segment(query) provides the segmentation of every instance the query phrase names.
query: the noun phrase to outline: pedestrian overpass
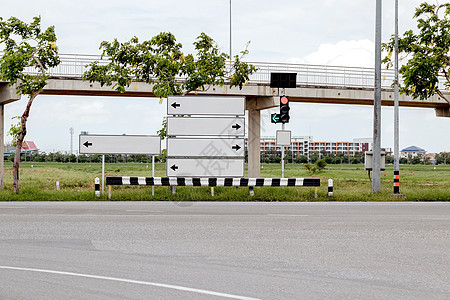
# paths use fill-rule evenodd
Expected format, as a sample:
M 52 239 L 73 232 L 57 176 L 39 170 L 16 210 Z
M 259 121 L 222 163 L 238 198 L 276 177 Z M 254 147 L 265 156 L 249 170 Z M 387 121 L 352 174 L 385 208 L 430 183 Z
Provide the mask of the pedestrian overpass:
M 212 86 L 204 91 L 198 91 L 197 95 L 222 96 L 246 96 L 246 107 L 248 114 L 249 177 L 259 177 L 260 163 L 259 147 L 260 139 L 260 115 L 261 110 L 279 106 L 280 90 L 275 88 L 270 88 L 270 72 L 284 72 L 297 73 L 297 87 L 293 89 L 286 89 L 284 93 L 291 98 L 291 102 L 367 105 L 373 105 L 374 97 L 374 69 L 370 68 L 347 67 L 275 63 L 251 62 L 259 70 L 251 76 L 249 81 L 241 90 L 237 87 L 232 88 L 228 85 L 221 86 Z M 111 87 L 105 86 L 101 87 L 99 83 L 90 83 L 81 79 L 88 63 L 101 60 L 99 55 L 60 54 L 61 64 L 50 71 L 50 78 L 42 93 L 48 95 L 110 96 L 133 97 L 155 97 L 152 91 L 153 86 L 140 82 L 132 82 L 124 93 L 118 93 Z M 415 100 L 408 96 L 399 95 L 399 106 L 435 109 L 437 117 L 450 117 L 450 104 L 441 97 L 437 95 L 425 100 Z M 0 148 L 3 144 L 4 105 L 19 99 L 13 87 L 8 87 L 6 82 L 0 83 Z M 394 106 L 394 92 L 391 86 L 394 79 L 394 71 L 382 71 L 382 106 Z M 445 95 L 450 99 L 450 92 Z M 104 59 L 101 63 L 108 63 Z

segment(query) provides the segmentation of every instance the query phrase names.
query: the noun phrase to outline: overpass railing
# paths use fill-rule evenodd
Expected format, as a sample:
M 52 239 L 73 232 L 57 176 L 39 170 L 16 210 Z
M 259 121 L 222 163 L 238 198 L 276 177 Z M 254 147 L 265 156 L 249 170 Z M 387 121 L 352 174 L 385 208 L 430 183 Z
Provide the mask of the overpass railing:
M 270 82 L 270 72 L 292 72 L 297 73 L 297 84 L 305 86 L 353 87 L 354 88 L 374 88 L 374 68 L 369 68 L 334 66 L 298 64 L 255 62 L 249 62 L 257 67 L 258 71 L 250 77 L 250 83 L 267 84 Z M 50 76 L 80 78 L 87 69 L 85 66 L 94 61 L 100 61 L 100 63 L 108 63 L 107 59 L 101 60 L 99 55 L 71 54 L 60 54 L 61 64 L 50 71 Z M 382 70 L 382 88 L 390 88 L 394 79 L 394 72 L 391 70 Z

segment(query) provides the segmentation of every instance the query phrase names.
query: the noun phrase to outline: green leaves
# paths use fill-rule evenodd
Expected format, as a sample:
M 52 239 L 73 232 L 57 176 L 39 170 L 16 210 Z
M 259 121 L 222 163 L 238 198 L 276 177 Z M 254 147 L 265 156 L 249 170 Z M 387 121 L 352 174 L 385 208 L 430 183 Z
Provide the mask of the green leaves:
M 14 124 L 11 124 L 11 126 L 7 134 L 11 136 L 12 138 L 12 140 L 11 145 L 14 146 L 16 145 L 19 135 L 22 131 L 22 128 L 20 120 L 20 116 L 14 116 L 16 117 L 12 117 L 12 119 L 19 119 L 18 123 Z
M 400 68 L 399 72 L 402 76 L 404 84 L 400 87 L 403 94 L 410 95 L 415 99 L 426 99 L 437 93 L 450 103 L 450 99 L 447 99 L 441 91 L 450 87 L 450 78 L 449 74 L 450 64 L 450 3 L 445 4 L 438 6 L 433 4 L 423 3 L 416 10 L 414 16 L 417 20 L 418 33 L 415 33 L 411 30 L 405 32 L 403 36 L 399 38 L 399 53 L 406 56 L 410 59 Z M 383 45 L 383 49 L 389 52 L 394 51 L 394 36 L 392 36 L 389 42 Z M 392 67 L 393 63 L 390 56 L 386 56 L 383 60 L 387 68 Z M 447 82 L 439 83 L 439 76 L 443 74 Z
M 195 54 L 185 55 L 182 51 L 182 45 L 177 43 L 173 34 L 162 32 L 151 39 L 140 43 L 136 36 L 127 42 L 121 43 L 116 39 L 112 42 L 102 42 L 99 49 L 103 49 L 102 56 L 108 58 L 109 62 L 105 65 L 98 62 L 91 63 L 82 78 L 91 82 L 98 82 L 102 85 L 112 86 L 116 90 L 123 93 L 133 80 L 143 81 L 149 84 L 153 84 L 153 93 L 158 97 L 162 98 L 171 95 L 185 94 L 192 91 L 205 90 L 214 85 L 224 85 L 226 79 L 230 81 L 231 86 L 243 86 L 251 74 L 256 71 L 255 67 L 241 61 L 237 56 L 231 69 L 227 69 L 226 62 L 229 58 L 225 53 L 221 53 L 218 46 L 211 37 L 203 33 L 194 41 Z M 246 49 L 242 54 L 247 53 Z
M 48 70 L 53 67 L 57 66 L 60 62 L 57 52 L 55 31 L 53 26 L 48 27 L 44 32 L 40 27 L 41 17 L 34 17 L 32 22 L 28 24 L 14 17 L 12 17 L 5 21 L 0 17 L 0 45 L 4 45 L 4 53 L 0 60 L 0 79 L 8 81 L 11 86 L 17 83 L 17 89 L 19 93 L 30 95 L 35 91 L 42 89 L 45 85 L 48 78 Z

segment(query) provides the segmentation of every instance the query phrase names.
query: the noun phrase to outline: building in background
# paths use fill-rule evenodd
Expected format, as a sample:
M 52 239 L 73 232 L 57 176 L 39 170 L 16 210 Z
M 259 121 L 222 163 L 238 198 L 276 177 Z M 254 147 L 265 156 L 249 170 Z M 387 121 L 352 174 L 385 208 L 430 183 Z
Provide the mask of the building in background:
M 286 149 L 291 152 L 293 157 L 298 157 L 303 155 L 309 157 L 309 154 L 313 152 L 332 154 L 343 154 L 347 156 L 355 156 L 356 153 L 368 151 L 372 149 L 372 138 L 359 138 L 355 139 L 351 142 L 341 141 L 337 142 L 317 141 L 313 141 L 313 136 L 295 136 L 291 138 L 291 145 Z M 260 144 L 260 148 L 261 152 L 272 152 L 281 151 L 281 146 L 276 145 L 276 138 L 272 136 L 268 136 L 266 137 L 261 137 Z M 389 153 L 391 149 L 387 148 L 386 151 Z M 247 146 L 247 139 L 246 144 Z
M 415 146 L 410 146 L 400 151 L 400 157 L 403 158 L 413 158 L 419 155 L 423 155 L 425 156 L 427 152 L 423 149 L 419 147 Z
M 21 154 L 28 154 L 37 153 L 39 150 L 33 141 L 24 141 L 22 145 Z M 12 145 L 8 144 L 4 146 L 4 154 L 6 155 L 10 155 L 15 153 L 15 146 L 10 146 Z
M 310 146 L 313 141 L 313 136 L 298 136 L 291 138 L 291 146 L 288 147 L 288 151 L 292 151 L 293 156 L 296 157 L 303 155 L 307 156 L 310 150 Z M 276 137 L 261 137 L 260 146 L 260 150 L 265 152 L 276 151 L 281 151 L 281 146 L 276 145 Z

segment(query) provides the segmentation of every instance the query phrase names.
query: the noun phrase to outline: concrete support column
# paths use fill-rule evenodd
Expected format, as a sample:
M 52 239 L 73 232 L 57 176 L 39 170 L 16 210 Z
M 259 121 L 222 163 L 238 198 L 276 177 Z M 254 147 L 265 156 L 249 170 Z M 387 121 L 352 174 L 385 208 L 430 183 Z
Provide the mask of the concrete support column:
M 248 120 L 249 118 L 248 127 L 248 178 L 255 178 L 260 177 L 260 130 L 261 125 L 260 121 L 261 117 L 261 110 L 249 109 L 248 112 Z
M 0 82 L 0 189 L 4 189 L 4 106 L 8 103 L 15 101 L 20 100 L 20 95 L 18 95 L 14 87 L 9 87 L 6 82 Z
M 437 108 L 435 110 L 437 118 L 438 117 L 450 117 L 450 108 Z
M 4 189 L 4 104 L 0 104 L 0 189 Z

